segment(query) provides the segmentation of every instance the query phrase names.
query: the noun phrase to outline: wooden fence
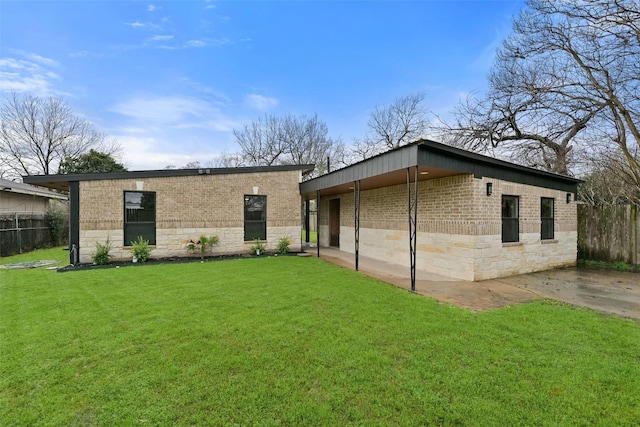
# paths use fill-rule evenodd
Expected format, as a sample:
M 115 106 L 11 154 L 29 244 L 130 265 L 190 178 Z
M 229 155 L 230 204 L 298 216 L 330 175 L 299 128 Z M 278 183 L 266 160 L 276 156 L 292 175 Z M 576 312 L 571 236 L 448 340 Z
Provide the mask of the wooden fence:
M 609 261 L 622 261 L 632 264 L 640 264 L 640 207 L 636 205 L 624 205 L 602 206 L 578 205 L 578 258 L 583 259 Z
M 43 214 L 13 212 L 9 213 L 0 213 L 0 257 L 8 256 L 51 246 L 51 237 L 50 232 Z

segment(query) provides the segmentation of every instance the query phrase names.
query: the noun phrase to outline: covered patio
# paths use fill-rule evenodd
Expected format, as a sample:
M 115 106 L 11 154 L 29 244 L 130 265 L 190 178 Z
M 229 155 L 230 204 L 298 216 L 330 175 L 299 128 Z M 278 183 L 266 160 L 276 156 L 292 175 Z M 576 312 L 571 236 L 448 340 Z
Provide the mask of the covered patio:
M 310 230 L 308 219 L 310 201 L 316 199 L 318 243 L 315 254 L 320 257 L 329 249 L 338 249 L 351 257 L 355 269 L 360 271 L 364 256 L 374 259 L 373 264 L 389 263 L 403 268 L 398 277 L 408 280 L 410 290 L 418 292 L 418 283 L 423 276 L 476 281 L 554 268 L 575 265 L 577 231 L 575 197 L 579 180 L 518 165 L 428 140 L 421 141 L 395 149 L 300 184 L 300 191 L 307 210 L 305 229 Z M 540 207 L 541 200 L 551 204 L 552 218 L 544 218 L 545 230 L 541 233 L 542 216 Z M 505 220 L 505 199 L 514 205 L 515 217 Z M 505 225 L 510 235 L 505 239 Z
M 512 304 L 530 301 L 539 297 L 531 291 L 514 286 L 498 279 L 476 282 L 457 280 L 433 273 L 417 270 L 416 273 L 414 293 L 432 298 L 464 308 L 476 311 L 499 308 Z M 387 283 L 407 290 L 412 292 L 409 268 L 401 265 L 383 261 L 360 255 L 359 260 L 359 272 Z M 324 260 L 348 269 L 355 269 L 355 260 L 353 254 L 334 248 L 321 248 L 320 258 Z M 315 255 L 317 248 L 308 246 L 304 249 L 309 253 Z

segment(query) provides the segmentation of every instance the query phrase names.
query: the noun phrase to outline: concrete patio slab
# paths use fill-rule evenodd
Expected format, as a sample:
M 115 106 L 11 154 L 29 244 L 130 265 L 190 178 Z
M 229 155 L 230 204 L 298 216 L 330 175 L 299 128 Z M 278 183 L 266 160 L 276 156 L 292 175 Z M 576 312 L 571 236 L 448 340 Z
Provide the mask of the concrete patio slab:
M 498 308 L 541 298 L 548 298 L 629 318 L 640 319 L 640 274 L 610 271 L 583 270 L 575 268 L 569 268 L 520 275 L 476 282 L 462 281 L 423 271 L 416 271 L 416 293 L 461 307 L 476 311 Z M 359 260 L 359 272 L 410 291 L 410 268 L 360 255 Z M 335 248 L 321 248 L 320 258 L 332 263 L 351 269 L 355 269 L 355 255 Z M 309 253 L 316 255 L 316 248 L 308 248 Z

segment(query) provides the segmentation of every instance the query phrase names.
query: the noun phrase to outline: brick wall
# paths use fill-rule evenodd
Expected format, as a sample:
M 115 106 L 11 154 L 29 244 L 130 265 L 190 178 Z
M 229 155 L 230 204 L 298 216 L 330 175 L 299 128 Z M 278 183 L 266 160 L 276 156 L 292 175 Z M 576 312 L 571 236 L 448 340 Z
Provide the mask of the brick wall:
M 292 250 L 300 250 L 301 212 L 300 208 L 301 200 L 298 187 L 300 175 L 299 171 L 267 172 L 220 175 L 209 175 L 92 181 L 81 181 L 80 186 L 80 262 L 91 262 L 91 254 L 95 249 L 95 241 L 104 242 L 108 236 L 113 243 L 112 253 L 116 259 L 131 259 L 129 248 L 124 243 L 124 191 L 156 191 L 156 244 L 151 257 L 183 256 L 190 255 L 185 249 L 185 240 L 196 239 L 201 235 L 218 235 L 220 242 L 212 253 L 238 253 L 248 251 L 253 242 L 244 242 L 244 194 L 257 194 L 267 196 L 267 248 L 274 249 L 280 237 L 290 237 Z
M 487 178 L 477 179 L 470 175 L 459 175 L 419 182 L 417 232 L 417 268 L 466 280 L 479 280 L 572 265 L 576 263 L 577 222 L 575 201 L 567 204 L 565 192 Z M 398 185 L 361 192 L 360 220 L 360 254 L 408 266 L 409 257 L 407 185 Z M 338 196 L 341 200 L 341 220 L 340 241 L 342 251 L 354 252 L 354 214 L 353 193 L 324 198 L 320 203 L 321 245 L 328 246 L 328 200 Z M 520 243 L 503 245 L 501 234 L 501 198 L 503 194 L 520 196 Z M 555 239 L 551 241 L 540 241 L 540 197 L 555 198 Z M 494 184 L 492 196 L 486 195 L 486 182 Z

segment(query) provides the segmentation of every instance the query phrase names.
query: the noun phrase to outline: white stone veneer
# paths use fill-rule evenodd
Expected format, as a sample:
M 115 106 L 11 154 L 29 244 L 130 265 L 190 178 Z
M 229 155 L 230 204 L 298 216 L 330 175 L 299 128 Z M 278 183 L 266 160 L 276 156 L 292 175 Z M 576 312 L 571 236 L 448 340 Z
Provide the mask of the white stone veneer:
M 196 241 L 202 235 L 210 236 L 217 235 L 220 243 L 212 248 L 208 255 L 248 253 L 254 242 L 244 242 L 244 230 L 241 226 L 237 228 L 211 229 L 202 228 L 176 229 L 156 229 L 156 242 L 151 253 L 151 258 L 180 257 L 197 256 L 187 250 L 187 244 L 190 239 Z M 108 237 L 112 244 L 111 254 L 114 261 L 131 260 L 131 247 L 123 244 L 124 230 L 82 230 L 80 234 L 80 263 L 91 263 L 96 242 L 104 243 Z M 268 250 L 275 250 L 281 237 L 288 237 L 291 243 L 289 247 L 291 251 L 301 251 L 301 226 L 291 226 L 289 227 L 267 227 L 267 239 L 265 243 Z
M 500 235 L 483 235 L 477 236 L 418 232 L 416 244 L 416 265 L 418 269 L 462 280 L 483 280 L 567 266 L 576 265 L 577 232 L 556 232 L 556 239 L 552 241 L 541 241 L 539 233 L 520 234 L 520 242 L 515 244 L 503 244 Z M 405 266 L 410 266 L 408 231 L 360 228 L 360 254 L 369 257 Z M 355 252 L 355 236 L 353 227 L 340 226 L 340 250 L 351 253 Z

